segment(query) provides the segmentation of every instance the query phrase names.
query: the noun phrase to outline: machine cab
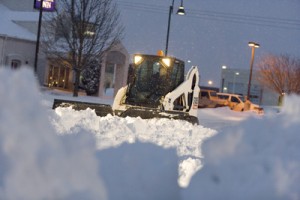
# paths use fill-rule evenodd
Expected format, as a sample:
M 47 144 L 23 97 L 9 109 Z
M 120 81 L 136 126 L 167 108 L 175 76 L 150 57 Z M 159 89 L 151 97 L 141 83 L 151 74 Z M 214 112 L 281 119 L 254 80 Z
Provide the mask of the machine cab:
M 126 104 L 134 105 L 139 106 L 151 107 L 155 108 L 161 104 L 160 100 L 167 94 L 179 86 L 184 80 L 184 62 L 175 58 L 171 57 L 167 57 L 154 55 L 147 55 L 136 54 L 134 57 L 134 61 L 132 67 L 132 77 L 129 81 L 126 96 Z

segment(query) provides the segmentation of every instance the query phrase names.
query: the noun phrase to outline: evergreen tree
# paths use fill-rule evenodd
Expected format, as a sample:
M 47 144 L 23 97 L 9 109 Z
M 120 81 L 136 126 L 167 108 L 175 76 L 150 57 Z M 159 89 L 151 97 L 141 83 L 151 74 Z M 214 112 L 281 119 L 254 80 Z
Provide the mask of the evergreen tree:
M 87 95 L 96 95 L 98 92 L 99 85 L 100 71 L 100 65 L 94 64 L 85 68 L 85 69 L 81 74 L 81 82 L 82 86 L 85 90 Z

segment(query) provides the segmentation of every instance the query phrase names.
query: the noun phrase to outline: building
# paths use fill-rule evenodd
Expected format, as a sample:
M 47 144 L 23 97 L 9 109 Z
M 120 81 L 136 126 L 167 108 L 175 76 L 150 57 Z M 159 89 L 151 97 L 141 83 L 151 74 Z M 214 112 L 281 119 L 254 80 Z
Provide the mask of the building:
M 38 16 L 36 12 L 34 12 L 32 8 L 30 9 L 25 6 L 24 2 L 26 2 L 25 0 L 20 2 L 16 1 L 2 0 L 0 3 L 0 24 L 1 22 L 0 31 L 0 65 L 10 67 L 16 69 L 23 65 L 33 65 L 34 61 L 35 44 L 36 38 L 37 22 Z
M 30 67 L 34 70 L 35 55 L 36 47 L 39 12 L 33 9 L 33 0 L 0 0 L 0 66 L 15 69 L 26 66 Z M 99 83 L 98 97 L 115 96 L 117 90 L 126 84 L 130 57 L 127 51 L 123 45 L 120 42 L 119 44 L 106 53 L 101 65 L 100 84 Z M 73 91 L 74 74 L 71 68 L 62 64 L 58 64 L 41 52 L 39 52 L 37 70 L 36 74 L 40 84 L 49 87 L 54 87 L 60 89 Z
M 128 52 L 122 44 L 120 44 L 105 54 L 101 69 L 101 74 L 99 88 L 99 95 L 100 97 L 104 97 L 115 96 L 118 90 L 122 87 L 127 84 L 127 80 L 129 68 L 129 60 L 130 60 Z
M 220 92 L 238 94 L 242 96 L 247 96 L 250 70 L 224 67 L 223 69 L 222 67 L 221 77 L 221 81 Z M 277 105 L 278 101 L 278 95 L 277 95 L 266 88 L 265 88 L 257 81 L 256 77 L 258 77 L 258 72 L 255 70 L 253 70 L 251 82 L 250 95 L 250 100 L 254 103 L 261 105 Z
M 123 45 L 120 43 L 113 47 L 110 51 L 106 52 L 103 58 L 100 69 L 100 76 L 99 87 L 98 91 L 97 96 L 104 98 L 110 98 L 115 96 L 117 91 L 122 87 L 127 84 L 127 80 L 129 64 L 129 55 L 127 51 Z M 75 74 L 69 66 L 63 63 L 59 63 L 54 61 L 50 59 L 47 59 L 46 70 L 47 78 L 44 83 L 49 87 L 54 88 L 65 90 L 73 90 Z

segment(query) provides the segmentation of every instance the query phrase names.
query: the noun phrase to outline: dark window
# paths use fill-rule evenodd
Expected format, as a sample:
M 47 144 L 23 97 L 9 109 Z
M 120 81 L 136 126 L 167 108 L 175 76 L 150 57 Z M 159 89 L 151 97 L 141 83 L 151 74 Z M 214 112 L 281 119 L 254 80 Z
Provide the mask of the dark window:
M 173 104 L 174 106 L 174 110 L 184 110 L 186 108 L 186 104 L 184 96 L 184 94 L 183 94 L 180 96 L 175 100 Z
M 174 89 L 183 82 L 183 76 L 184 78 L 183 72 L 184 74 L 184 68 L 183 63 L 181 63 L 177 61 L 177 63 L 175 60 L 174 64 L 173 69 L 171 76 L 171 77 L 173 84 L 173 89 Z
M 233 96 L 231 98 L 231 102 L 238 103 L 240 103 L 240 100 L 237 98 Z
M 18 69 L 21 65 L 21 61 L 16 59 L 13 59 L 11 62 L 11 69 Z
M 105 81 L 104 80 L 105 84 L 105 89 L 110 88 L 114 88 L 115 82 L 115 66 L 116 68 L 115 64 L 109 63 L 108 63 L 105 68 L 105 79 L 104 77 Z
M 217 97 L 217 93 L 215 92 L 210 92 L 210 96 L 215 97 Z
M 209 98 L 209 95 L 207 91 L 202 91 L 201 94 L 201 98 Z
M 218 95 L 218 98 L 228 100 L 229 98 L 229 96 L 227 95 Z
M 105 68 L 105 72 L 108 73 L 109 73 L 113 74 L 114 72 L 114 64 L 107 64 Z

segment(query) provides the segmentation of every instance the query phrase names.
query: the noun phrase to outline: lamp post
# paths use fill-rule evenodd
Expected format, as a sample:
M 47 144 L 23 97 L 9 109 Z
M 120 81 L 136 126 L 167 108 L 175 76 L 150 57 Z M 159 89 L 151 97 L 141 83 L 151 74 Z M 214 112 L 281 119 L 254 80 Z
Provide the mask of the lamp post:
M 41 28 L 42 18 L 43 8 L 43 4 L 44 0 L 41 0 L 40 4 L 39 13 L 38 29 L 37 34 L 37 39 L 35 53 L 34 69 L 35 74 L 36 73 L 37 75 L 37 71 L 38 55 L 39 51 L 40 37 Z
M 233 89 L 233 94 L 235 94 L 235 88 L 236 80 L 236 76 L 240 75 L 239 74 L 239 72 L 235 72 L 234 76 Z
M 224 70 L 228 69 L 227 68 L 227 66 L 223 65 L 222 68 L 221 77 L 222 75 L 221 86 L 221 92 L 224 92 L 224 81 L 225 83 Z
M 247 95 L 247 99 L 250 100 L 250 93 L 251 83 L 252 75 L 253 65 L 254 61 L 255 49 L 260 47 L 260 45 L 254 42 L 249 42 L 248 45 L 252 50 L 251 57 L 250 69 L 249 78 L 248 86 Z
M 169 9 L 168 24 L 167 32 L 166 45 L 165 54 L 167 57 L 168 51 L 169 35 L 170 30 L 171 16 L 172 12 L 173 14 L 174 0 L 172 0 L 172 4 L 171 4 Z M 179 15 L 185 15 L 185 13 L 183 5 L 183 0 L 181 0 L 181 5 L 178 10 L 177 13 Z

